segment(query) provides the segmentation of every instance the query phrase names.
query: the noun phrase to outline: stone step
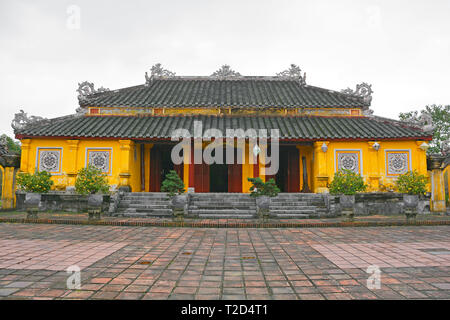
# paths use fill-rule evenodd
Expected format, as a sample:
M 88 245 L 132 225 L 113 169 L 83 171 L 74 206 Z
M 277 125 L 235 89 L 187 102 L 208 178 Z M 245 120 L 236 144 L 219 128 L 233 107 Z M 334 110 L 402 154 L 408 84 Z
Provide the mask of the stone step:
M 115 215 L 127 217 L 143 217 L 141 218 L 150 217 L 172 217 L 172 213 L 158 213 L 140 212 L 119 212 Z
M 317 215 L 303 214 L 298 214 L 287 213 L 283 214 L 277 214 L 277 218 L 296 219 L 305 219 L 317 217 Z
M 170 209 L 170 206 L 168 205 L 156 205 L 150 204 L 152 205 L 140 204 L 131 204 L 127 205 L 120 203 L 118 207 L 119 209 L 122 208 L 126 208 L 145 209 Z
M 251 219 L 255 217 L 254 215 L 250 214 L 241 214 L 237 215 L 227 214 L 201 214 L 197 217 L 201 218 L 210 219 Z
M 299 206 L 278 206 L 270 205 L 270 210 L 282 210 L 286 211 L 297 210 L 315 210 L 316 208 L 316 206 L 307 206 L 303 205 Z
M 213 215 L 219 214 L 238 215 L 248 215 L 248 214 L 252 215 L 256 214 L 256 210 L 234 210 L 230 209 L 220 210 L 211 210 L 197 209 L 193 210 L 189 209 L 189 214 L 198 215 L 206 214 Z
M 123 199 L 121 200 L 132 201 L 170 201 L 170 198 L 168 197 L 143 197 L 129 196 L 125 196 L 121 198 Z
M 310 214 L 315 215 L 316 213 L 317 212 L 313 209 L 309 209 L 301 210 L 303 209 L 291 210 L 272 210 L 271 208 L 270 213 L 273 214 L 277 215 L 290 214 L 304 214 L 308 215 Z
M 169 205 L 172 203 L 169 201 L 145 201 L 127 200 L 122 200 L 121 199 L 120 204 L 127 205 L 139 204 L 146 205 Z

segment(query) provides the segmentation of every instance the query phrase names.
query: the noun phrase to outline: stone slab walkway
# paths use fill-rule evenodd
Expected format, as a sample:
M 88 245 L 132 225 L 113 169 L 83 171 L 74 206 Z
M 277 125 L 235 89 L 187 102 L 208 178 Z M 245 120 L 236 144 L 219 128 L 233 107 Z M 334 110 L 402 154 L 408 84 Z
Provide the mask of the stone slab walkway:
M 349 228 L 251 229 L 127 227 L 119 226 L 91 226 L 3 223 L 0 226 L 0 299 L 257 299 L 450 299 L 450 226 L 421 226 Z M 69 290 L 66 283 L 69 275 L 64 269 L 71 263 L 81 268 L 81 290 Z M 369 264 L 380 266 L 380 288 L 368 288 L 367 281 L 371 275 L 366 269 Z
M 39 213 L 38 220 L 34 221 L 26 221 L 26 212 L 0 212 L 0 222 L 20 222 L 48 223 L 65 224 L 91 224 L 106 225 L 139 226 L 188 227 L 206 227 L 259 228 L 275 227 L 279 228 L 302 227 L 341 227 L 364 226 L 388 226 L 405 225 L 409 224 L 414 225 L 450 225 L 450 215 L 428 214 L 418 215 L 416 221 L 407 223 L 404 215 L 386 215 L 356 216 L 353 222 L 349 222 L 345 217 L 310 219 L 270 219 L 263 223 L 258 219 L 194 219 L 186 218 L 183 223 L 178 222 L 174 222 L 172 218 L 154 218 L 148 217 L 144 218 L 120 217 L 115 217 L 103 215 L 100 221 L 88 221 L 87 213 Z

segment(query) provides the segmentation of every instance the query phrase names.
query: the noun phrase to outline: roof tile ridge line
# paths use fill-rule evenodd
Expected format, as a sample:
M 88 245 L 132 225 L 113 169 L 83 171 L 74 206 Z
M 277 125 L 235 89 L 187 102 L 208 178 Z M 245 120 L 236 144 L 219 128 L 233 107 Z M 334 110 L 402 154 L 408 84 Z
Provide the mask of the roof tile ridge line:
M 343 97 L 346 97 L 352 100 L 355 100 L 361 103 L 360 107 L 361 106 L 366 106 L 366 105 L 362 99 L 362 98 L 355 96 L 350 95 L 337 91 L 338 90 L 329 89 L 321 87 L 309 85 L 304 86 L 307 88 L 310 88 L 314 90 L 324 91 L 328 93 L 337 94 Z
M 48 125 L 50 121 L 53 124 L 62 122 L 66 120 L 74 119 L 79 117 L 79 114 L 69 114 L 71 115 L 62 116 L 54 118 L 50 118 L 50 119 L 45 118 L 35 121 L 37 122 L 30 123 L 25 125 L 24 128 L 17 130 L 17 132 L 19 132 L 30 129 L 33 129 L 37 127 L 44 126 Z
M 400 121 L 402 120 L 397 120 L 379 116 L 373 115 L 369 117 L 376 121 L 380 122 L 389 123 L 398 127 L 404 128 L 405 129 L 409 129 L 413 131 L 419 131 L 423 133 L 425 133 L 420 128 L 413 126 L 407 124 L 407 123 Z

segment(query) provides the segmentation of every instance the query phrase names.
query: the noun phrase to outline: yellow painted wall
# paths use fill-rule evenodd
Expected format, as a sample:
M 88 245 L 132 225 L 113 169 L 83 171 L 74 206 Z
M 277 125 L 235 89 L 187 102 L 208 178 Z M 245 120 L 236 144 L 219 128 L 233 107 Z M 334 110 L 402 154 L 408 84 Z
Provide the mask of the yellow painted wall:
M 395 184 L 396 176 L 387 177 L 386 158 L 386 151 L 390 150 L 401 151 L 409 151 L 410 157 L 410 170 L 416 170 L 421 174 L 428 176 L 426 162 L 426 152 L 418 148 L 422 142 L 410 141 L 378 141 L 380 148 L 377 152 L 371 147 L 374 141 L 370 142 L 347 141 L 343 142 L 327 142 L 328 146 L 328 150 L 324 153 L 320 148 L 323 142 L 315 142 L 315 148 L 314 173 L 315 177 L 314 182 L 314 188 L 315 192 L 322 192 L 326 190 L 319 190 L 322 186 L 317 176 L 323 176 L 328 178 L 327 182 L 330 183 L 337 169 L 337 152 L 354 150 L 359 151 L 362 156 L 362 170 L 361 174 L 368 185 L 369 183 L 369 191 L 374 191 L 379 190 L 379 185 Z
M 116 187 L 120 185 L 120 178 L 119 174 L 127 171 L 127 166 L 130 175 L 129 184 L 133 191 L 140 191 L 140 173 L 139 169 L 140 159 L 140 151 L 138 145 L 136 152 L 136 160 L 134 151 L 135 146 L 132 141 L 130 145 L 129 151 L 124 149 L 120 141 L 128 141 L 126 140 L 79 140 L 78 144 L 75 140 L 40 139 L 25 139 L 21 142 L 26 146 L 22 148 L 21 167 L 21 171 L 26 172 L 33 173 L 36 169 L 38 161 L 37 156 L 38 148 L 61 148 L 62 152 L 61 161 L 61 168 L 60 172 L 53 175 L 54 189 L 64 189 L 66 185 L 73 186 L 75 182 L 75 178 L 71 179 L 70 175 L 77 172 L 82 168 L 86 166 L 88 149 L 110 150 L 111 154 L 111 159 L 110 172 L 107 176 L 108 183 L 112 186 Z M 129 156 L 123 157 L 127 151 Z
M 446 205 L 449 206 L 450 206 L 450 165 L 446 165 L 448 166 L 445 168 L 444 169 L 443 174 L 445 181 L 444 180 L 444 185 L 446 189 L 447 193 L 446 194 Z
M 78 140 L 36 139 L 23 139 L 22 144 L 22 150 L 21 171 L 32 173 L 36 170 L 38 148 L 62 148 L 62 157 L 61 172 L 52 176 L 55 183 L 54 189 L 63 189 L 68 185 L 74 186 L 76 172 L 86 165 L 87 149 L 92 148 L 111 151 L 112 156 L 111 171 L 107 177 L 109 185 L 116 186 L 125 184 L 131 186 L 132 191 L 141 191 L 140 160 L 141 155 L 140 146 L 129 140 Z M 426 160 L 426 153 L 419 148 L 421 141 L 379 141 L 381 147 L 377 152 L 371 147 L 375 141 L 369 142 L 348 141 L 342 142 L 325 142 L 329 149 L 324 153 L 321 149 L 323 141 L 315 142 L 314 148 L 299 145 L 300 184 L 299 189 L 303 186 L 302 164 L 301 157 L 306 156 L 308 165 L 309 187 L 315 192 L 325 192 L 335 173 L 337 163 L 336 156 L 338 150 L 359 150 L 362 156 L 362 176 L 371 187 L 368 191 L 375 191 L 380 189 L 379 185 L 395 184 L 395 177 L 386 177 L 386 150 L 405 150 L 409 151 L 411 162 L 411 169 L 416 169 L 422 174 L 427 175 Z M 253 164 L 243 164 L 242 184 L 243 192 L 247 192 L 251 184 L 247 181 L 247 177 L 253 177 Z M 149 176 L 151 152 L 151 144 L 146 144 L 145 149 L 145 190 L 149 191 Z M 184 179 L 188 186 L 188 165 L 184 169 Z M 246 145 L 246 163 L 249 163 L 248 145 Z M 265 176 L 262 169 L 261 176 Z

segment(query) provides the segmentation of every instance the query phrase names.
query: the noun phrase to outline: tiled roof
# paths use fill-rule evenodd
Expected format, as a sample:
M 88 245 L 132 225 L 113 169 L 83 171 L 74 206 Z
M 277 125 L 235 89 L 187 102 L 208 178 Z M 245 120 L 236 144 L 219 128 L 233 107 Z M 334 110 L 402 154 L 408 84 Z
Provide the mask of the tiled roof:
M 367 105 L 361 97 L 348 95 L 338 92 L 312 86 L 302 85 L 296 80 L 284 79 L 273 77 L 240 77 L 236 79 L 217 79 L 206 77 L 173 77 L 175 78 L 157 79 L 153 80 L 149 85 L 143 85 L 106 92 L 94 94 L 79 102 L 81 106 L 115 107 L 192 107 L 196 108 L 211 107 L 254 107 L 258 108 L 273 107 L 366 107 Z
M 47 122 L 30 125 L 16 133 L 17 138 L 23 138 L 36 136 L 55 137 L 78 137 L 147 139 L 170 138 L 172 130 L 179 128 L 188 129 L 193 135 L 193 124 L 195 120 L 203 122 L 203 130 L 210 128 L 220 129 L 225 134 L 227 128 L 258 129 L 280 129 L 280 139 L 322 140 L 334 139 L 427 139 L 432 137 L 416 129 L 401 126 L 395 122 L 381 120 L 369 117 L 317 117 L 295 116 L 226 116 L 193 115 L 189 116 L 75 116 L 52 120 Z

